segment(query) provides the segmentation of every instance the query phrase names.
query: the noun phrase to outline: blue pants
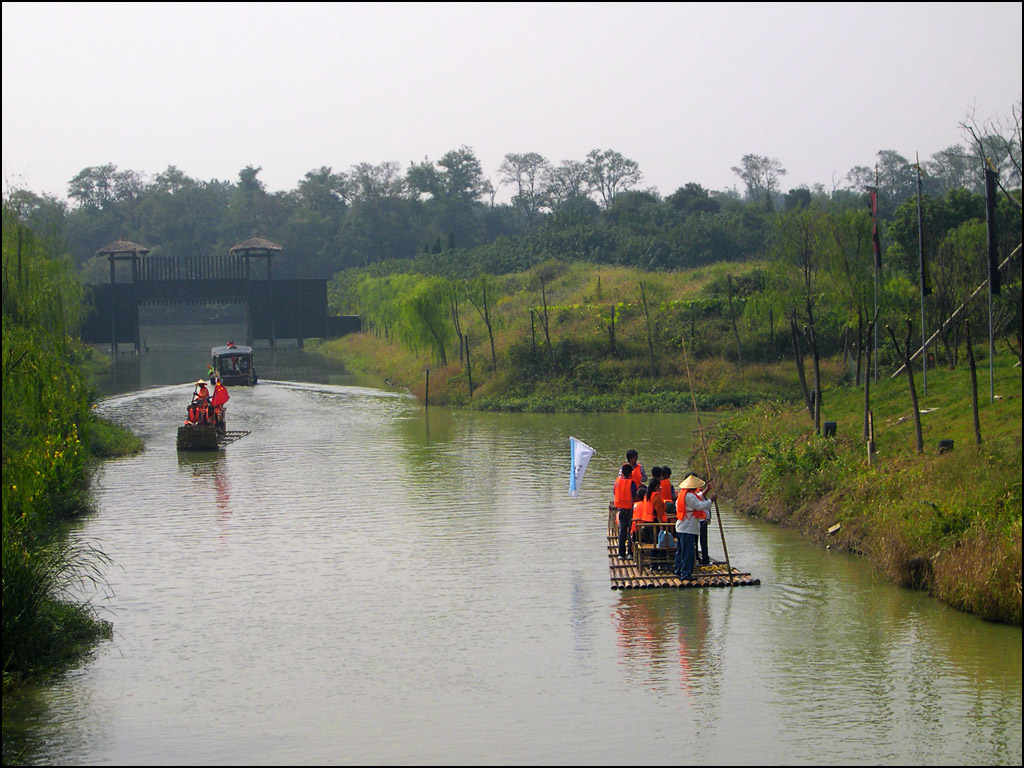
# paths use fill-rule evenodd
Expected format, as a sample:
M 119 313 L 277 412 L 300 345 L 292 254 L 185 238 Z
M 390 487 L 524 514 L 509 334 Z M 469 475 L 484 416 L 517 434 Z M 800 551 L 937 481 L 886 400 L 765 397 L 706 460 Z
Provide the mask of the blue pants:
M 674 570 L 676 575 L 684 579 L 688 579 L 693 573 L 695 562 L 695 551 L 698 538 L 698 534 L 680 533 L 678 536 L 678 544 L 676 549 L 675 566 Z

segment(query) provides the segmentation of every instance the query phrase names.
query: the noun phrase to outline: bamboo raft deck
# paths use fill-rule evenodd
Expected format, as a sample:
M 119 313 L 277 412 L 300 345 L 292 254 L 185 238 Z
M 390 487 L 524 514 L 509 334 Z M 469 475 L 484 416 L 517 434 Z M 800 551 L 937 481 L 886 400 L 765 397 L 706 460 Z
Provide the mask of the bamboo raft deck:
M 646 567 L 641 556 L 639 565 L 637 560 L 623 560 L 618 557 L 618 539 L 617 528 L 614 523 L 615 510 L 610 505 L 607 541 L 611 586 L 612 590 L 656 588 L 701 588 L 760 585 L 760 579 L 754 577 L 748 572 L 743 572 L 734 567 L 729 570 L 724 562 L 712 559 L 708 566 L 696 565 L 694 572 L 689 579 L 680 579 L 672 571 L 675 549 L 656 549 L 646 544 L 644 551 L 649 561 L 654 551 L 665 559 L 656 561 L 656 565 L 662 565 L 667 569 L 662 571 Z
M 201 426 L 179 426 L 177 434 L 177 449 L 187 451 L 204 450 L 215 451 L 250 434 L 250 431 L 243 430 L 227 431 L 221 435 L 216 434 L 215 427 L 207 425 Z

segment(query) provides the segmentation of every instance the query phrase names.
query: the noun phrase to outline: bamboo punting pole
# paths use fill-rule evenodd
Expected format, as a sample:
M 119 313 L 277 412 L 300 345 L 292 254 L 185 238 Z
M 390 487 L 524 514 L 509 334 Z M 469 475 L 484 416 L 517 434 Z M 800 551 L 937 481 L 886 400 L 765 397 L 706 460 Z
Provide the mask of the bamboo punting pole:
M 681 338 L 682 348 L 695 416 L 697 421 L 700 443 L 705 462 L 707 474 L 710 482 L 711 470 L 706 448 L 703 430 L 697 406 L 684 338 Z M 734 586 L 731 566 L 724 534 L 724 529 L 716 499 L 713 502 L 718 523 L 729 579 L 730 587 Z M 681 539 L 679 545 L 681 546 Z

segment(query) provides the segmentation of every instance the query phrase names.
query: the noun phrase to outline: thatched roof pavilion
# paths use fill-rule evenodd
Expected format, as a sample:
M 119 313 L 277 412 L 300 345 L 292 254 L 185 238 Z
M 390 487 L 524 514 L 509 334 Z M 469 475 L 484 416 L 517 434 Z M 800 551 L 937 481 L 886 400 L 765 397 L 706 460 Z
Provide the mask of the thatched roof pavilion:
M 268 255 L 283 250 L 282 246 L 263 238 L 257 237 L 253 237 L 230 248 L 228 252 L 232 254 L 257 256 Z
M 109 244 L 95 253 L 99 256 L 108 256 L 129 255 L 140 256 L 149 253 L 151 249 L 145 246 L 126 240 L 118 240 Z

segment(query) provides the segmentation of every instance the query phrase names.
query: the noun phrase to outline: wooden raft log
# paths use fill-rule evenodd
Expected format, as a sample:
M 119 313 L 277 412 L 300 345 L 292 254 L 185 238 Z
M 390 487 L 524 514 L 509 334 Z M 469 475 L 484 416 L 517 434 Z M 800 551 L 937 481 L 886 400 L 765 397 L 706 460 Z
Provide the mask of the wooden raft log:
M 634 560 L 623 560 L 618 557 L 618 539 L 609 532 L 608 538 L 608 550 L 611 584 L 611 589 L 682 588 L 702 588 L 760 585 L 760 579 L 755 578 L 748 572 L 743 572 L 735 568 L 728 570 L 724 562 L 714 560 L 707 566 L 697 565 L 691 577 L 685 580 L 681 579 L 671 572 L 655 572 L 646 568 L 641 572 Z M 674 557 L 674 550 L 660 550 L 667 553 Z

